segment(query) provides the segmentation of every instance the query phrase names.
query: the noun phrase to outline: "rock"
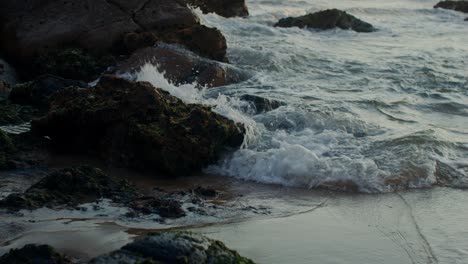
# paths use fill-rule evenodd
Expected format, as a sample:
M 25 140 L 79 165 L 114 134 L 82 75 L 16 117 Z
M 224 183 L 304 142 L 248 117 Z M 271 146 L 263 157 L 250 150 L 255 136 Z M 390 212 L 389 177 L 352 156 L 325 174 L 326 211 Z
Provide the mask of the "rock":
M 29 244 L 20 249 L 13 249 L 4 255 L 0 257 L 0 264 L 72 264 L 71 260 L 57 252 L 51 247 L 47 245 L 37 245 Z
M 48 144 L 48 140 L 42 137 L 38 137 L 34 135 L 30 132 L 25 132 L 18 134 L 8 134 L 8 136 L 11 140 L 14 147 L 14 151 L 9 153 L 6 160 L 6 166 L 0 169 L 21 169 L 21 170 L 34 168 L 43 167 L 48 160 L 49 156 L 47 149 Z
M 441 1 L 434 6 L 434 8 L 440 8 L 458 11 L 466 13 L 468 13 L 468 1 Z
M 218 196 L 219 192 L 214 189 L 210 188 L 207 188 L 199 186 L 193 190 L 191 191 L 197 195 L 202 196 L 214 198 L 214 197 Z
M 468 21 L 468 18 L 466 18 L 465 21 Z
M 43 207 L 47 207 L 54 208 L 60 206 L 65 206 L 74 207 L 81 203 L 92 202 L 100 198 L 106 198 L 118 201 L 128 201 L 134 196 L 134 190 L 126 181 L 116 182 L 103 172 L 101 170 L 86 166 L 79 167 L 62 169 L 51 173 L 43 179 L 29 188 L 24 194 L 12 194 L 0 202 L 0 208 L 6 208 L 13 211 L 24 209 L 35 209 Z
M 186 212 L 182 209 L 182 205 L 179 201 L 169 198 L 171 197 L 139 197 L 131 202 L 129 205 L 130 208 L 134 210 L 134 215 L 142 214 L 145 215 L 153 214 L 157 214 L 164 218 L 168 218 L 173 219 L 182 217 L 186 216 Z
M 222 16 L 227 17 L 247 17 L 249 14 L 245 1 L 246 0 L 184 0 L 187 4 L 195 7 L 199 7 L 204 13 L 215 13 Z
M 38 70 L 35 71 L 36 74 L 46 74 L 57 75 L 61 77 L 77 80 L 94 81 L 107 69 L 107 67 L 116 64 L 115 59 L 110 55 L 94 55 L 91 53 L 79 48 L 62 48 L 64 49 L 51 50 L 40 53 L 33 63 Z
M 120 64 L 116 70 L 120 74 L 129 72 L 132 73 L 138 72 L 147 62 L 157 66 L 158 70 L 164 73 L 166 78 L 176 85 L 185 84 L 190 84 L 196 82 L 199 86 L 206 87 L 214 87 L 227 85 L 244 81 L 249 78 L 248 74 L 232 66 L 214 61 L 205 59 L 194 53 L 173 45 L 160 45 L 156 47 L 141 49 L 132 54 L 130 58 Z
M 256 114 L 267 112 L 274 110 L 280 107 L 285 105 L 285 103 L 275 100 L 265 98 L 253 95 L 249 95 L 247 94 L 240 97 L 241 100 L 246 101 L 250 103 L 249 107 L 250 108 L 245 110 L 248 112 L 252 112 Z
M 40 114 L 40 111 L 29 106 L 24 106 L 13 104 L 4 98 L 0 98 L 0 126 L 13 125 L 17 125 L 25 123 L 30 121 L 34 117 Z
M 15 84 L 16 86 L 17 78 L 16 73 L 14 69 L 5 61 L 1 59 L 0 60 L 0 96 L 7 96 L 11 90 L 11 89 Z
M 2 130 L 0 128 L 0 170 L 2 170 L 8 168 L 8 162 L 10 158 L 10 157 L 16 150 L 12 141 L 8 135 Z
M 146 236 L 133 242 L 110 254 L 98 257 L 90 261 L 91 264 L 126 263 L 130 264 L 143 263 L 159 263 L 163 264 L 180 263 L 202 264 L 207 263 L 246 264 L 253 264 L 253 261 L 241 256 L 235 251 L 228 249 L 222 242 L 210 239 L 198 234 L 187 232 L 161 232 Z
M 11 92 L 9 97 L 10 101 L 16 104 L 25 105 L 32 105 L 43 108 L 48 107 L 49 103 L 49 97 L 54 93 L 65 88 L 72 86 L 77 87 L 84 88 L 88 87 L 87 83 L 80 81 L 71 80 L 52 75 L 42 75 L 33 81 L 16 85 Z
M 325 30 L 334 28 L 349 29 L 359 32 L 363 32 L 367 33 L 376 31 L 374 27 L 370 24 L 360 20 L 353 16 L 343 11 L 336 9 L 331 9 L 322 11 L 307 15 L 299 17 L 291 17 L 280 19 L 278 23 L 274 25 L 277 27 L 286 27 L 313 28 Z
M 0 51 L 9 59 L 17 64 L 19 70 L 27 77 L 32 73 L 36 75 L 47 72 L 64 78 L 89 80 L 95 75 L 98 68 L 93 58 L 106 58 L 111 51 L 117 52 L 119 46 L 125 46 L 125 35 L 129 33 L 148 32 L 153 33 L 155 39 L 170 43 L 178 43 L 203 56 L 220 61 L 227 61 L 226 52 L 226 40 L 219 30 L 201 25 L 197 16 L 187 7 L 177 1 L 167 0 L 136 0 L 131 2 L 120 0 L 100 0 L 92 1 L 70 0 L 61 1 L 57 0 L 40 1 L 12 0 L 3 0 L 0 16 L 3 25 L 0 29 Z M 38 58 L 38 54 L 45 54 L 45 58 Z M 42 67 L 37 67 L 38 63 L 42 63 Z M 59 65 L 67 65 L 64 69 Z
M 242 143 L 244 130 L 242 126 L 211 111 L 210 107 L 199 105 L 188 105 L 161 89 L 155 88 L 147 82 L 133 82 L 113 76 L 105 75 L 94 89 L 69 88 L 55 93 L 51 100 L 50 112 L 44 117 L 32 122 L 32 131 L 38 135 L 50 137 L 55 148 L 66 152 L 85 153 L 96 155 L 116 165 L 174 175 L 185 175 L 194 173 L 217 159 L 226 149 L 239 147 Z

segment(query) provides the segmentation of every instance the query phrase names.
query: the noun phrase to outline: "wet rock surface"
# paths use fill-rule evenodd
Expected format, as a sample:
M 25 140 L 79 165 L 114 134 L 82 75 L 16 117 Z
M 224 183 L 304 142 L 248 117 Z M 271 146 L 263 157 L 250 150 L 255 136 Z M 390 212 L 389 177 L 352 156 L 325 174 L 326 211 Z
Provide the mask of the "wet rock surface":
M 17 80 L 16 72 L 15 71 L 7 62 L 0 58 L 0 96 L 7 96 L 13 86 L 16 84 Z
M 132 54 L 129 59 L 120 64 L 116 69 L 118 73 L 136 73 L 147 63 L 157 66 L 158 70 L 164 73 L 166 78 L 177 85 L 197 83 L 201 87 L 214 87 L 227 85 L 244 81 L 250 76 L 247 73 L 230 65 L 210 60 L 205 59 L 194 53 L 173 45 L 159 45 L 161 46 L 141 49 Z
M 0 208 L 5 208 L 14 211 L 22 209 L 37 209 L 43 207 L 57 208 L 58 207 L 73 207 L 86 202 L 91 202 L 101 198 L 106 198 L 122 202 L 128 202 L 134 195 L 134 188 L 125 181 L 116 181 L 111 178 L 102 171 L 98 169 L 86 166 L 63 169 L 51 173 L 37 183 L 32 186 L 22 194 L 12 194 L 0 201 Z
M 441 1 L 434 6 L 434 8 L 439 8 L 453 10 L 461 12 L 468 13 L 468 1 Z M 468 18 L 464 20 L 467 21 L 468 19 Z
M 41 108 L 48 107 L 49 103 L 49 97 L 54 93 L 68 87 L 74 87 L 85 88 L 89 86 L 85 82 L 66 79 L 56 76 L 47 74 L 39 77 L 33 81 L 16 85 L 10 94 L 9 98 L 11 102 L 15 104 L 26 105 L 33 105 Z
M 336 28 L 339 28 L 347 30 L 353 30 L 357 32 L 362 32 L 367 33 L 377 31 L 372 25 L 357 18 L 347 13 L 347 12 L 336 9 L 330 9 L 328 10 L 322 11 L 314 13 L 299 17 L 291 17 L 280 19 L 278 23 L 275 24 L 276 27 L 288 27 L 311 28 L 319 29 L 324 30 Z
M 187 4 L 195 7 L 199 7 L 204 13 L 215 13 L 222 16 L 227 17 L 245 17 L 249 15 L 247 7 L 244 0 L 182 0 Z
M 43 166 L 48 158 L 47 145 L 47 140 L 41 137 L 37 137 L 28 132 L 17 134 L 9 134 L 0 129 L 0 170 L 26 169 Z
M 13 125 L 17 125 L 25 123 L 30 121 L 34 117 L 40 115 L 40 111 L 39 111 L 33 107 L 29 106 L 25 106 L 11 103 L 8 99 L 0 96 L 0 126 Z
M 125 246 L 121 249 L 104 256 L 98 257 L 90 261 L 90 264 L 123 263 L 191 263 L 195 264 L 200 263 L 223 263 L 230 264 L 243 263 L 245 264 L 254 263 L 252 260 L 242 257 L 235 251 L 228 249 L 222 242 L 210 239 L 198 234 L 187 232 L 162 232 L 149 235 Z
M 271 111 L 285 105 L 285 104 L 286 103 L 275 100 L 262 97 L 259 96 L 246 94 L 247 95 L 242 95 L 240 98 L 241 100 L 246 101 L 250 103 L 249 108 L 250 109 L 246 109 L 246 112 L 251 112 L 255 114 L 257 114 Z
M 239 147 L 243 140 L 243 127 L 211 111 L 209 107 L 198 105 L 188 105 L 164 91 L 144 82 L 133 82 L 113 76 L 104 76 L 94 89 L 71 88 L 56 93 L 52 99 L 49 113 L 43 118 L 32 122 L 32 131 L 36 134 L 49 137 L 57 150 L 68 152 L 78 152 L 96 155 L 115 165 L 153 171 L 173 175 L 190 175 L 214 161 L 227 149 Z
M 51 247 L 47 245 L 37 245 L 29 244 L 20 249 L 12 249 L 6 254 L 0 257 L 0 264 L 69 264 L 73 262 L 65 256 L 57 252 Z

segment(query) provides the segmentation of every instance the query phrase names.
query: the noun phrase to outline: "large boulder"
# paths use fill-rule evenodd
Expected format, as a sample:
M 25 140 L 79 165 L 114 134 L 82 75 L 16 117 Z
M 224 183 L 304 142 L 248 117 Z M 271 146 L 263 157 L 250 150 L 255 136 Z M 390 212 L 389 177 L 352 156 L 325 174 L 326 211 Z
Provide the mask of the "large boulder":
M 205 59 L 194 53 L 179 47 L 171 45 L 160 45 L 156 47 L 150 47 L 141 49 L 132 54 L 127 60 L 123 62 L 117 67 L 116 72 L 120 74 L 127 73 L 137 73 L 146 63 L 155 64 L 160 72 L 164 72 L 165 78 L 178 85 L 197 82 L 196 83 L 203 87 L 213 87 L 222 86 L 243 81 L 249 78 L 247 73 L 230 65 L 210 60 Z
M 10 138 L 4 131 L 0 129 L 0 170 L 2 170 L 8 168 L 8 162 L 10 158 L 10 157 L 16 150 L 12 140 Z
M 440 8 L 458 11 L 466 13 L 468 13 L 468 1 L 441 1 L 434 6 L 434 8 Z
M 205 13 L 215 13 L 222 16 L 227 17 L 245 17 L 249 15 L 249 13 L 246 5 L 245 0 L 181 0 L 194 7 L 198 7 Z
M 343 11 L 336 9 L 330 9 L 328 10 L 322 11 L 314 13 L 299 17 L 291 17 L 280 19 L 278 23 L 275 24 L 276 27 L 285 27 L 314 28 L 324 30 L 335 28 L 339 28 L 349 30 L 353 30 L 357 32 L 362 32 L 366 33 L 375 31 L 375 29 L 372 25 L 357 18 Z
M 226 149 L 240 147 L 244 137 L 244 127 L 211 111 L 210 107 L 199 105 L 188 105 L 168 93 L 145 82 L 133 82 L 113 76 L 105 75 L 94 89 L 69 88 L 56 93 L 51 100 L 49 113 L 41 119 L 32 121 L 32 131 L 36 134 L 49 137 L 56 149 L 67 152 L 82 152 L 97 155 L 115 165 L 147 170 L 174 175 L 185 175 L 194 173 L 218 158 Z
M 171 43 L 178 43 L 186 46 L 193 51 L 212 59 L 226 61 L 226 40 L 218 30 L 200 25 L 198 17 L 187 7 L 177 1 L 167 0 L 140 0 L 132 1 L 114 0 L 110 1 L 104 0 L 85 1 L 79 0 L 49 0 L 45 1 L 11 0 L 3 0 L 0 12 L 0 51 L 4 56 L 19 65 L 18 69 L 26 75 L 39 69 L 34 62 L 40 54 L 55 52 L 64 48 L 71 47 L 87 51 L 98 58 L 117 48 L 124 35 L 133 32 L 152 32 L 163 41 Z M 69 76 L 62 77 L 74 78 Z
M 201 235 L 189 232 L 162 232 L 149 235 L 132 243 L 128 244 L 122 248 L 107 255 L 101 256 L 91 260 L 89 264 L 127 263 L 129 264 L 146 263 L 158 263 L 165 264 L 180 263 L 203 264 L 209 263 L 238 264 L 255 264 L 252 260 L 241 256 L 235 251 L 228 249 L 222 242 L 210 239 Z

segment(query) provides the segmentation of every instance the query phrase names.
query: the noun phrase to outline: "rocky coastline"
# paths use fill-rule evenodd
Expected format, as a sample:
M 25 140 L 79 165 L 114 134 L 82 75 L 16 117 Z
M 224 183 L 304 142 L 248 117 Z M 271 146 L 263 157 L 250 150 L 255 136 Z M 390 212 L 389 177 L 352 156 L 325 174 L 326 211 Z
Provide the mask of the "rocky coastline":
M 126 217 L 137 218 L 148 215 L 158 215 L 156 222 L 183 217 L 190 211 L 200 214 L 209 214 L 207 207 L 222 206 L 211 203 L 208 198 L 218 196 L 218 191 L 203 186 L 180 193 L 158 190 L 148 193 L 131 182 L 79 161 L 68 167 L 51 166 L 51 155 L 81 155 L 110 167 L 123 168 L 171 179 L 196 174 L 225 155 L 241 147 L 246 133 L 246 127 L 213 111 L 212 106 L 187 103 L 148 82 L 141 82 L 124 75 L 136 73 L 146 64 L 156 65 L 173 84 L 196 84 L 199 89 L 225 86 L 248 80 L 252 74 L 229 64 L 226 39 L 220 30 L 203 25 L 190 7 L 198 8 L 205 13 L 214 13 L 227 18 L 248 16 L 249 12 L 244 0 L 227 1 L 199 0 L 138 0 L 134 1 L 110 0 L 83 1 L 75 0 L 25 1 L 5 0 L 0 11 L 0 150 L 0 172 L 6 175 L 18 172 L 34 177 L 41 169 L 39 180 L 23 192 L 10 193 L 0 198 L 0 213 L 11 214 L 43 208 L 84 210 L 79 205 L 106 199 L 128 210 Z M 255 263 L 228 248 L 221 242 L 188 232 L 165 231 L 142 237 L 118 250 L 90 260 L 89 264 L 120 263 Z M 279 20 L 275 27 L 294 27 L 324 30 L 337 28 L 365 33 L 377 31 L 372 25 L 338 9 L 331 9 L 299 17 L 290 17 Z M 20 249 L 14 249 L 0 257 L 0 263 L 79 263 L 73 258 L 60 253 L 46 245 L 27 245 Z M 286 104 L 282 102 L 247 94 L 239 98 L 248 104 L 252 114 L 272 111 Z M 444 1 L 434 6 L 468 13 L 466 2 Z M 331 182 L 329 186 L 319 186 L 333 190 L 356 191 L 357 187 L 351 182 Z M 190 201 L 191 207 L 182 206 L 185 201 Z

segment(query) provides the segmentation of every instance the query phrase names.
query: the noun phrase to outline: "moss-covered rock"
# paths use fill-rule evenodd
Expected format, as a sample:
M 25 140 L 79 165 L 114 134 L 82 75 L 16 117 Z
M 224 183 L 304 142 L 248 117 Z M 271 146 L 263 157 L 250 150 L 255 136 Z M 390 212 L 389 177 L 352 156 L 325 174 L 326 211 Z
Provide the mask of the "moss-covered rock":
M 109 55 L 96 55 L 79 48 L 58 48 L 43 52 L 35 59 L 34 64 L 35 74 L 50 74 L 69 79 L 91 81 L 97 79 L 101 73 L 105 71 L 107 67 L 112 66 L 115 62 L 114 58 Z
M 252 260 L 241 256 L 235 251 L 228 249 L 222 242 L 210 239 L 201 235 L 189 232 L 160 232 L 145 237 L 127 245 L 121 249 L 104 256 L 98 257 L 90 261 L 91 264 L 126 263 L 130 264 L 145 263 L 159 263 L 163 264 L 178 263 L 203 264 L 255 264 Z
M 18 84 L 13 88 L 9 96 L 9 98 L 12 103 L 23 105 L 32 105 L 39 108 L 44 108 L 48 107 L 49 103 L 49 97 L 54 93 L 67 87 L 73 86 L 77 87 L 84 88 L 88 87 L 87 83 L 82 81 L 78 81 L 67 79 L 62 78 L 57 76 L 47 74 L 40 76 L 34 80 L 29 82 Z
M 67 257 L 57 252 L 51 247 L 47 245 L 37 245 L 29 244 L 20 249 L 13 249 L 4 255 L 0 257 L 0 264 L 68 264 L 73 263 Z
M 67 152 L 77 152 L 94 154 L 116 165 L 175 175 L 185 175 L 194 173 L 217 159 L 222 152 L 230 148 L 238 147 L 242 144 L 244 130 L 243 126 L 214 113 L 209 107 L 200 105 L 188 105 L 168 93 L 145 82 L 133 82 L 113 76 L 104 76 L 94 89 L 69 88 L 56 93 L 51 100 L 51 109 L 46 117 L 32 122 L 32 130 L 39 135 L 50 137 L 55 147 Z
M 31 119 L 39 115 L 40 115 L 40 111 L 33 107 L 29 106 L 25 106 L 14 104 L 5 98 L 0 97 L 0 126 L 11 125 L 17 125 L 25 123 L 31 121 Z
M 11 210 L 30 209 L 35 209 L 43 207 L 48 207 L 53 208 L 61 206 L 75 206 L 82 203 L 95 201 L 100 198 L 107 198 L 122 202 L 129 202 L 134 196 L 134 188 L 125 181 L 116 182 L 101 170 L 87 166 L 80 166 L 82 167 L 68 168 L 53 172 L 37 183 L 32 186 L 23 194 L 12 194 L 0 202 L 0 207 Z
M 0 128 L 0 170 L 2 170 L 8 168 L 8 162 L 10 158 L 10 157 L 16 150 L 12 141 L 8 135 L 2 130 Z
M 343 11 L 336 9 L 330 9 L 298 17 L 291 17 L 280 19 L 278 23 L 275 24 L 276 27 L 286 27 L 313 28 L 325 30 L 334 28 L 349 29 L 359 32 L 363 32 L 366 33 L 375 31 L 375 29 L 372 25 L 357 18 Z

